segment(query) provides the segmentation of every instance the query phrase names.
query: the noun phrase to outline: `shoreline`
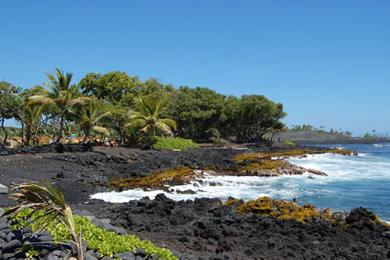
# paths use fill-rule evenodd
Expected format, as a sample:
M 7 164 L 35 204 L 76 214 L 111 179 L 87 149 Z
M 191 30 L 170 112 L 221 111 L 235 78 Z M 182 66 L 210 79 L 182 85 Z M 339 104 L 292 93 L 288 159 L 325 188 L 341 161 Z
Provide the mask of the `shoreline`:
M 204 169 L 213 164 L 215 171 L 223 171 L 227 169 L 239 169 L 251 164 L 255 153 L 255 160 L 264 160 L 263 153 L 277 153 L 281 148 L 250 148 L 250 150 L 214 148 L 201 148 L 178 152 L 172 151 L 141 150 L 128 148 L 112 148 L 96 147 L 92 151 L 56 153 L 50 152 L 31 154 L 19 154 L 0 157 L 0 182 L 9 187 L 12 182 L 22 182 L 28 180 L 50 180 L 58 184 L 72 208 L 82 214 L 90 214 L 102 219 L 109 219 L 110 224 L 149 240 L 159 246 L 168 248 L 184 259 L 238 259 L 255 259 L 260 256 L 270 259 L 279 259 L 283 258 L 300 259 L 304 255 L 310 259 L 321 258 L 323 252 L 336 257 L 336 245 L 328 244 L 333 238 L 354 241 L 339 252 L 352 257 L 362 255 L 368 258 L 374 256 L 374 251 L 365 251 L 368 245 L 384 247 L 383 252 L 390 247 L 390 241 L 381 235 L 388 229 L 374 225 L 376 229 L 370 230 L 371 222 L 367 222 L 365 214 L 356 216 L 356 227 L 343 231 L 340 227 L 327 224 L 324 220 L 305 224 L 293 221 L 282 221 L 269 217 L 252 214 L 240 214 L 225 206 L 223 201 L 213 198 L 176 201 L 171 200 L 162 195 L 157 195 L 154 200 L 144 199 L 122 203 L 108 203 L 100 200 L 90 199 L 90 195 L 100 191 L 108 191 L 112 189 L 107 184 L 116 179 L 125 177 L 134 179 L 152 175 L 157 172 L 184 167 L 196 169 Z M 0 207 L 11 205 L 5 194 L 0 194 Z M 245 152 L 246 156 L 243 162 L 231 160 Z M 305 234 L 305 238 L 295 237 L 289 238 L 289 234 Z M 359 241 L 354 238 L 354 233 L 362 235 Z M 314 245 L 310 242 L 319 240 L 324 242 Z M 291 244 L 297 247 L 295 251 L 290 249 Z M 321 233 L 325 227 L 325 236 Z M 353 250 L 354 243 L 358 246 Z M 269 243 L 276 246 L 269 247 Z M 306 249 L 301 247 L 304 243 Z M 300 243 L 295 243 L 301 239 Z

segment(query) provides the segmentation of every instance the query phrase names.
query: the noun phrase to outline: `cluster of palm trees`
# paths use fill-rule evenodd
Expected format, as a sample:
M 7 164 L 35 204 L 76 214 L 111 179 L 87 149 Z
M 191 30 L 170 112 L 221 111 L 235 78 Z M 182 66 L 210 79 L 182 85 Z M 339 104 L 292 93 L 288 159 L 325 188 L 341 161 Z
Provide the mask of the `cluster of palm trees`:
M 23 94 L 21 108 L 17 118 L 22 124 L 22 133 L 25 145 L 30 145 L 31 141 L 36 141 L 40 133 L 50 130 L 53 132 L 54 141 L 58 143 L 63 139 L 66 126 L 66 122 L 73 122 L 77 129 L 83 136 L 83 142 L 87 142 L 90 135 L 109 136 L 111 132 L 110 125 L 110 120 L 114 121 L 116 113 L 121 113 L 125 121 L 124 127 L 139 130 L 149 141 L 154 136 L 158 134 L 172 135 L 176 128 L 176 123 L 171 119 L 164 116 L 168 104 L 163 99 L 159 99 L 152 95 L 140 97 L 136 101 L 136 106 L 130 109 L 123 108 L 119 109 L 98 99 L 94 96 L 88 96 L 82 95 L 77 85 L 72 83 L 73 74 L 69 73 L 64 73 L 61 69 L 56 69 L 54 74 L 47 74 L 49 81 L 46 88 L 40 86 L 34 87 Z M 48 122 L 55 122 L 51 124 Z

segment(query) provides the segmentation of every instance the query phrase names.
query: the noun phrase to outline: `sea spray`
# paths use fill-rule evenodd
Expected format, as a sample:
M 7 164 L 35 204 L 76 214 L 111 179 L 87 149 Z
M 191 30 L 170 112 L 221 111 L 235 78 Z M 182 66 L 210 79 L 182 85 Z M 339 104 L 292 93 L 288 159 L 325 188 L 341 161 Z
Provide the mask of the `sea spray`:
M 208 197 L 220 198 L 224 200 L 230 197 L 240 198 L 245 200 L 254 199 L 260 196 L 267 196 L 280 199 L 295 199 L 300 203 L 310 203 L 322 208 L 332 208 L 336 210 L 348 210 L 361 206 L 369 208 L 386 220 L 390 221 L 390 146 L 386 145 L 379 147 L 371 145 L 353 145 L 345 148 L 359 151 L 359 156 L 348 156 L 329 154 L 308 155 L 304 158 L 289 158 L 290 162 L 301 166 L 326 172 L 329 176 L 317 176 L 307 173 L 302 175 L 273 177 L 241 176 L 222 176 L 206 175 L 201 178 L 192 181 L 188 184 L 172 187 L 173 192 L 166 192 L 161 190 L 145 191 L 141 189 L 135 189 L 118 192 L 111 192 L 94 194 L 92 198 L 104 200 L 110 202 L 117 203 L 140 199 L 144 197 L 154 198 L 158 193 L 163 193 L 168 197 L 175 200 L 183 200 Z

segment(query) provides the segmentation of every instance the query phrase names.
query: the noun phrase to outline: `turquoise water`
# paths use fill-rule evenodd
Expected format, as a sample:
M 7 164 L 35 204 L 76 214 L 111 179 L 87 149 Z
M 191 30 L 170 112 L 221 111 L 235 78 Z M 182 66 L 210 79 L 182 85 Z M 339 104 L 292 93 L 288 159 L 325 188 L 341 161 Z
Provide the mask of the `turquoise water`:
M 192 190 L 197 194 L 182 194 L 178 192 L 168 193 L 161 191 L 144 191 L 140 189 L 136 189 L 119 192 L 111 192 L 95 194 L 91 197 L 111 202 L 125 202 L 147 196 L 152 198 L 159 193 L 164 193 L 169 197 L 176 200 L 191 199 L 199 197 L 217 197 L 225 200 L 230 196 L 246 200 L 264 196 L 283 199 L 295 199 L 300 203 L 310 203 L 322 208 L 330 208 L 343 211 L 361 206 L 370 209 L 386 221 L 390 221 L 390 144 L 382 145 L 336 145 L 336 147 L 351 149 L 359 152 L 359 156 L 347 156 L 331 154 L 310 155 L 305 158 L 290 158 L 289 161 L 298 165 L 327 172 L 328 176 L 318 176 L 307 173 L 299 176 L 266 177 L 248 176 L 205 176 L 187 185 L 175 186 L 175 190 Z

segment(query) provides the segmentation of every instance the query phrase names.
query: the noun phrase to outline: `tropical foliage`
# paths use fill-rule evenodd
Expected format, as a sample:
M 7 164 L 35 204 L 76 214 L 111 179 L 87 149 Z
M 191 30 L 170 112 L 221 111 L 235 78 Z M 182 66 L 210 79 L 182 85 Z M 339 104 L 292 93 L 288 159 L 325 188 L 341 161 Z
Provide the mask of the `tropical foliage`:
M 7 82 L 0 82 L 0 122 L 1 128 L 4 134 L 3 143 L 6 143 L 8 138 L 8 132 L 4 124 L 6 119 L 16 118 L 18 108 L 19 107 L 18 96 L 17 94 L 19 90 L 17 87 Z
M 155 79 L 141 80 L 137 77 L 132 77 L 123 72 L 113 71 L 105 74 L 89 73 L 76 84 L 72 83 L 73 75 L 56 68 L 54 73 L 48 75 L 48 83 L 43 86 L 36 86 L 21 93 L 20 89 L 7 82 L 0 83 L 1 100 L 0 107 L 0 123 L 12 118 L 16 119 L 22 126 L 23 144 L 39 143 L 38 136 L 47 135 L 57 142 L 61 141 L 72 133 L 79 133 L 85 142 L 95 136 L 115 139 L 122 144 L 134 144 L 145 141 L 150 147 L 157 136 L 171 136 L 189 139 L 199 143 L 204 142 L 224 143 L 229 142 L 264 142 L 268 138 L 284 128 L 281 120 L 285 115 L 282 104 L 276 103 L 261 95 L 248 95 L 240 97 L 226 96 L 205 87 L 192 88 L 185 86 L 176 88 L 171 85 L 164 85 Z
M 88 137 L 90 136 L 91 132 L 108 136 L 110 131 L 105 127 L 101 126 L 101 123 L 105 117 L 109 116 L 110 112 L 109 111 L 105 111 L 103 105 L 100 101 L 95 98 L 89 98 L 78 102 L 74 100 L 75 108 L 72 112 L 74 116 L 74 121 L 77 126 L 82 133 L 83 131 L 84 137 L 83 142 L 86 142 Z M 78 104 L 79 106 L 75 105 Z
M 17 213 L 27 209 L 31 209 L 30 213 L 33 214 L 37 212 L 41 212 L 39 218 L 33 219 L 38 230 L 42 230 L 49 226 L 55 226 L 62 224 L 70 235 L 72 244 L 76 247 L 77 251 L 78 260 L 84 260 L 84 254 L 81 235 L 77 235 L 72 211 L 69 205 L 66 204 L 63 194 L 55 186 L 48 182 L 36 183 L 31 182 L 27 183 L 24 183 L 17 185 L 13 188 L 14 193 L 9 196 L 14 199 L 20 204 L 7 210 L 4 215 L 18 214 Z
M 147 240 L 142 240 L 138 237 L 130 234 L 120 235 L 115 232 L 106 230 L 98 227 L 91 223 L 91 221 L 85 217 L 72 214 L 71 209 L 66 205 L 61 192 L 49 183 L 25 183 L 15 187 L 16 192 L 12 196 L 18 200 L 21 204 L 8 210 L 5 214 L 13 214 L 13 229 L 21 229 L 29 225 L 36 233 L 44 228 L 53 236 L 55 242 L 67 243 L 70 241 L 77 246 L 78 260 L 85 259 L 84 254 L 81 244 L 81 239 L 87 242 L 89 248 L 97 251 L 103 256 L 112 256 L 116 253 L 127 252 L 132 252 L 139 248 L 144 249 L 147 254 L 151 256 L 155 255 L 162 259 L 173 260 L 178 259 L 173 253 L 166 249 L 157 247 L 151 242 Z M 27 255 L 35 253 L 30 250 L 25 254 Z M 82 233 L 82 238 L 76 235 Z
M 173 120 L 165 116 L 166 112 L 167 104 L 163 99 L 159 99 L 153 95 L 149 95 L 143 97 L 138 100 L 135 110 L 129 112 L 129 122 L 125 126 L 130 128 L 137 129 L 144 134 L 147 139 L 146 142 L 148 143 L 152 140 L 154 136 L 161 135 L 167 135 L 172 136 L 175 129 L 176 131 L 176 122 Z
M 199 145 L 195 143 L 190 139 L 186 139 L 177 137 L 156 137 L 155 144 L 152 146 L 156 149 L 160 149 L 159 150 L 163 149 L 176 150 L 185 150 L 191 148 L 195 148 L 199 147 Z

